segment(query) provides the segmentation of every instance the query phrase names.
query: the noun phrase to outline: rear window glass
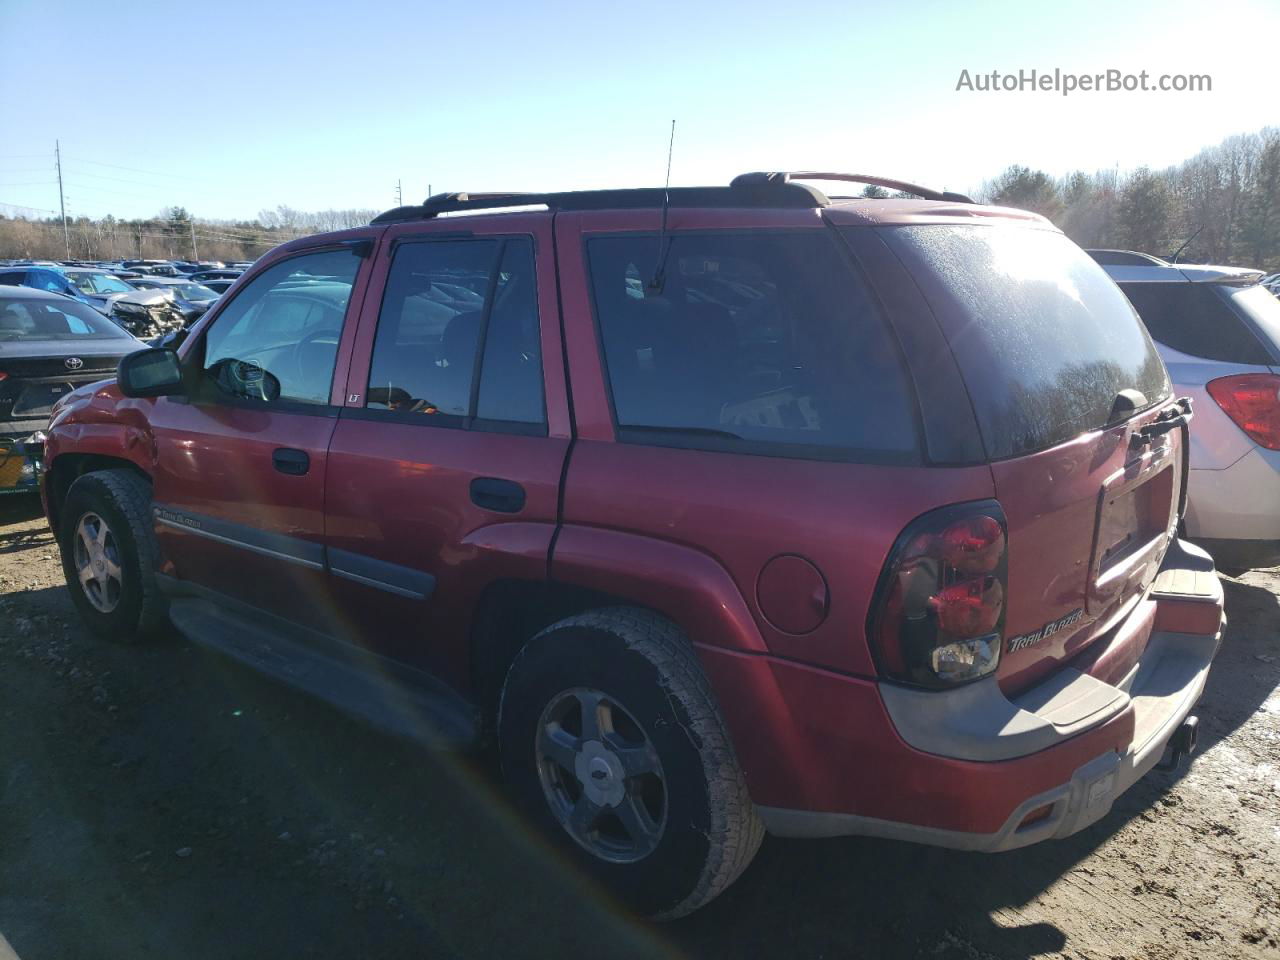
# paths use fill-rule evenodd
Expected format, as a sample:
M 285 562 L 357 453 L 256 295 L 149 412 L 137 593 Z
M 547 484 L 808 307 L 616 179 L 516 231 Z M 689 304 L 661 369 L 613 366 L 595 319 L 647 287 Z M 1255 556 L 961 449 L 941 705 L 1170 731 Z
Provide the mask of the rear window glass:
M 885 228 L 885 238 L 909 267 L 942 324 L 967 385 L 989 457 L 998 460 L 1051 446 L 1107 424 L 1117 394 L 1124 389 L 1138 389 L 1151 405 L 1171 395 L 1167 373 L 1149 337 L 1126 298 L 1087 254 L 1063 235 L 1046 230 L 990 226 L 921 225 Z
M 1144 321 L 1153 339 L 1179 352 L 1202 358 L 1236 363 L 1263 364 L 1269 362 L 1269 357 L 1256 336 L 1230 307 L 1225 291 L 1215 285 L 1190 283 L 1128 282 L 1120 285 Z
M 0 343 L 12 341 L 111 339 L 132 340 L 131 336 L 120 327 L 92 309 L 74 301 L 54 301 L 2 298 L 0 302 Z
M 656 236 L 595 238 L 588 245 L 592 283 L 620 439 L 640 443 L 810 458 L 909 461 L 916 459 L 917 442 L 914 407 L 898 351 L 887 326 L 849 260 L 825 230 L 805 234 L 675 235 L 670 241 L 662 290 L 651 289 L 660 244 Z
M 1280 298 L 1265 287 L 1259 284 L 1243 287 L 1223 286 L 1220 293 L 1239 311 L 1251 320 L 1257 333 L 1268 342 L 1270 347 L 1280 355 Z M 1272 353 L 1268 351 L 1265 359 L 1258 362 L 1269 364 L 1275 362 L 1271 359 Z

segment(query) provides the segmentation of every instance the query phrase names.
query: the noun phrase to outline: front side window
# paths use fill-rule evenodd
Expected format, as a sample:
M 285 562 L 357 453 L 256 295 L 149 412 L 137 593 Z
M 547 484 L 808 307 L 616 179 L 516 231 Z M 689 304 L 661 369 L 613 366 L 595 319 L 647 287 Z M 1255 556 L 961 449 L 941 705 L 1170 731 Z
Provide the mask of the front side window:
M 203 373 L 217 395 L 266 402 L 280 401 L 312 405 L 328 405 L 339 343 L 350 296 L 361 260 L 352 250 L 344 249 L 316 252 L 286 259 L 266 269 L 239 293 L 209 328 L 204 344 Z
M 498 423 L 542 424 L 544 416 L 535 273 L 531 244 L 526 238 L 408 242 L 398 248 L 389 272 L 378 323 L 366 397 L 366 408 L 413 415 L 418 422 L 462 426 L 477 419 Z
M 782 233 L 676 235 L 669 243 L 661 290 L 653 287 L 659 244 L 658 237 L 600 237 L 588 241 L 592 285 L 620 439 L 634 442 L 823 459 L 912 461 L 917 458 L 915 407 L 895 340 L 860 276 L 827 230 Z

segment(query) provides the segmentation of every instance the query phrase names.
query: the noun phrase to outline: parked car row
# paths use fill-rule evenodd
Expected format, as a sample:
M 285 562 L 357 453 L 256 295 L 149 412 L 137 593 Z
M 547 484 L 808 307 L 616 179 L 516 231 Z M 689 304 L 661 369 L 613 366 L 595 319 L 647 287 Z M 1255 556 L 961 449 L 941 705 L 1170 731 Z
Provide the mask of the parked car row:
M 18 262 L 0 263 L 0 285 L 20 285 L 63 295 L 87 304 L 110 318 L 135 336 L 150 339 L 181 329 L 199 317 L 244 270 L 240 265 L 227 266 L 219 262 L 194 263 L 181 261 L 130 260 L 119 262 Z M 216 285 L 217 289 L 204 285 L 206 280 Z
M 824 174 L 912 193 L 924 199 L 832 199 L 792 173 L 755 173 L 718 188 L 444 195 L 382 214 L 367 227 L 292 241 L 270 252 L 172 343 L 125 356 L 115 381 L 75 389 L 53 403 L 41 489 L 74 607 L 93 633 L 123 642 L 172 628 L 387 728 L 448 745 L 495 740 L 507 785 L 533 822 L 596 879 L 643 913 L 674 918 L 704 905 L 741 875 L 767 832 L 789 837 L 878 836 L 978 851 L 1004 851 L 1082 831 L 1160 761 L 1176 766 L 1196 745 L 1194 710 L 1222 636 L 1223 590 L 1210 555 L 1183 540 L 1193 411 L 1124 294 L 1097 263 L 1043 218 L 892 180 Z M 1221 278 L 1198 286 L 1260 325 L 1247 281 Z M 1256 419 L 1221 413 L 1247 431 Z

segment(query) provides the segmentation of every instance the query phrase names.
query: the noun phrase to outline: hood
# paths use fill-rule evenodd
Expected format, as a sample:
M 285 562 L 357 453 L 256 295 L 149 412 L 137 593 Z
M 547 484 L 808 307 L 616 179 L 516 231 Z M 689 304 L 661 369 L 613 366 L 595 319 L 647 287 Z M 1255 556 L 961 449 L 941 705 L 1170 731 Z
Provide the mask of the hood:
M 117 295 L 111 302 L 124 302 L 148 306 L 153 306 L 166 301 L 172 301 L 173 297 L 171 292 L 162 288 L 154 289 L 141 289 L 127 293 Z

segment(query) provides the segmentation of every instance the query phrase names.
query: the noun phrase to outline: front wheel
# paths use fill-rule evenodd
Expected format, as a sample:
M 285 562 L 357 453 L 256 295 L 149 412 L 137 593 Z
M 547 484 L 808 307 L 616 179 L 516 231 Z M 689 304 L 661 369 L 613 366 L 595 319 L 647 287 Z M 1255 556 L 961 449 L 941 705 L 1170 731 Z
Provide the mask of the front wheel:
M 150 512 L 151 489 L 147 480 L 130 470 L 118 469 L 86 473 L 73 483 L 61 508 L 62 521 L 59 539 L 64 574 L 74 607 L 87 627 L 97 636 L 128 643 L 160 632 L 167 622 L 167 607 L 154 576 L 159 559 Z
M 512 664 L 501 695 L 498 730 L 503 772 L 519 803 L 552 838 L 561 842 L 587 871 L 639 912 L 667 920 L 684 915 L 712 900 L 739 876 L 757 852 L 764 832 L 708 684 L 688 641 L 672 623 L 648 611 L 619 607 L 589 612 L 559 622 L 532 639 Z

